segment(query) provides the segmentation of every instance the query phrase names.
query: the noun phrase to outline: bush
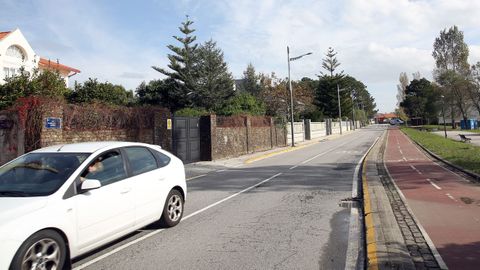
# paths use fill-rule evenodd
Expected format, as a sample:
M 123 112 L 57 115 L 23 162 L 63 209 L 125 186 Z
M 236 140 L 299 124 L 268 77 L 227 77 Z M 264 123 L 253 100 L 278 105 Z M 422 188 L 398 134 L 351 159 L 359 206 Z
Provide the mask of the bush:
M 186 117 L 196 117 L 210 114 L 210 112 L 209 112 L 203 108 L 184 108 L 174 112 L 175 116 Z
M 242 115 L 246 114 L 255 115 L 265 115 L 266 109 L 264 103 L 258 100 L 252 95 L 248 93 L 242 93 L 231 98 L 227 101 L 225 106 L 217 111 L 217 115 L 223 115 L 227 116 L 236 115 Z

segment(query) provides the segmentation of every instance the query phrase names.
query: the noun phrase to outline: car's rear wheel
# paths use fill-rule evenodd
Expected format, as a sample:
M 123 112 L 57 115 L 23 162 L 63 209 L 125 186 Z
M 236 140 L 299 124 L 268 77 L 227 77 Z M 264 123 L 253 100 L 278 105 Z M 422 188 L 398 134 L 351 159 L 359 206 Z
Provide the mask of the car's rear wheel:
M 168 227 L 172 227 L 178 224 L 183 216 L 184 204 L 184 199 L 181 193 L 177 190 L 173 189 L 170 192 L 167 197 L 162 214 L 161 220 L 160 221 L 162 226 Z
M 34 269 L 59 270 L 64 268 L 65 264 L 67 251 L 65 241 L 57 232 L 50 230 L 44 230 L 36 233 L 29 237 L 20 247 L 13 259 L 10 268 L 12 270 Z

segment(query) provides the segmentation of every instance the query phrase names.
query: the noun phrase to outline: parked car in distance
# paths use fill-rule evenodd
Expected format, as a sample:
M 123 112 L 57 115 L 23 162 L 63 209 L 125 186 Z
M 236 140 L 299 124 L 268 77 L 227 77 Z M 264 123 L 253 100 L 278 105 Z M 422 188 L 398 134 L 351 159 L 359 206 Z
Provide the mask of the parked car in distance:
M 182 218 L 187 191 L 184 166 L 181 160 L 158 146 L 140 143 L 120 142 L 90 142 L 47 147 L 26 154 L 0 167 L 0 269 L 62 269 L 69 264 L 71 259 L 99 247 L 158 220 L 165 228 L 177 225 Z
M 392 125 L 400 125 L 404 123 L 404 121 L 400 119 L 396 118 L 392 119 L 390 121 L 391 126 Z

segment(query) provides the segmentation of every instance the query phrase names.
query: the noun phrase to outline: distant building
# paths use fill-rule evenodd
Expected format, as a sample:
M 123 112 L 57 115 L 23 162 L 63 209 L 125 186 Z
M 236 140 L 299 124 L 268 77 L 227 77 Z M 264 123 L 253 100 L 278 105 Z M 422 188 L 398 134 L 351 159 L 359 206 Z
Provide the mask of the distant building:
M 5 32 L 0 32 L 0 84 L 4 83 L 6 78 L 19 74 L 21 68 L 23 67 L 25 71 L 31 74 L 34 69 L 38 68 L 40 72 L 44 70 L 57 71 L 64 80 L 67 87 L 69 78 L 74 75 L 80 73 L 80 70 L 61 64 L 57 61 L 52 61 L 46 58 L 43 58 L 37 55 L 32 48 L 19 29 Z
M 374 118 L 375 122 L 376 123 L 378 124 L 389 123 L 390 120 L 399 117 L 394 113 L 377 113 Z

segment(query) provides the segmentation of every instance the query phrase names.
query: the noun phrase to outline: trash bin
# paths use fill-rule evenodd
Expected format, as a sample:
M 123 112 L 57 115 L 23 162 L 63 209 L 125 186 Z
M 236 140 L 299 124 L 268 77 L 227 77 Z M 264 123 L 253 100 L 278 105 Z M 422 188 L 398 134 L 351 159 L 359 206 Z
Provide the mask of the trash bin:
M 461 120 L 460 125 L 461 125 L 461 129 L 464 130 L 470 130 L 475 129 L 476 121 L 475 119 L 468 119 L 465 121 L 466 120 Z

